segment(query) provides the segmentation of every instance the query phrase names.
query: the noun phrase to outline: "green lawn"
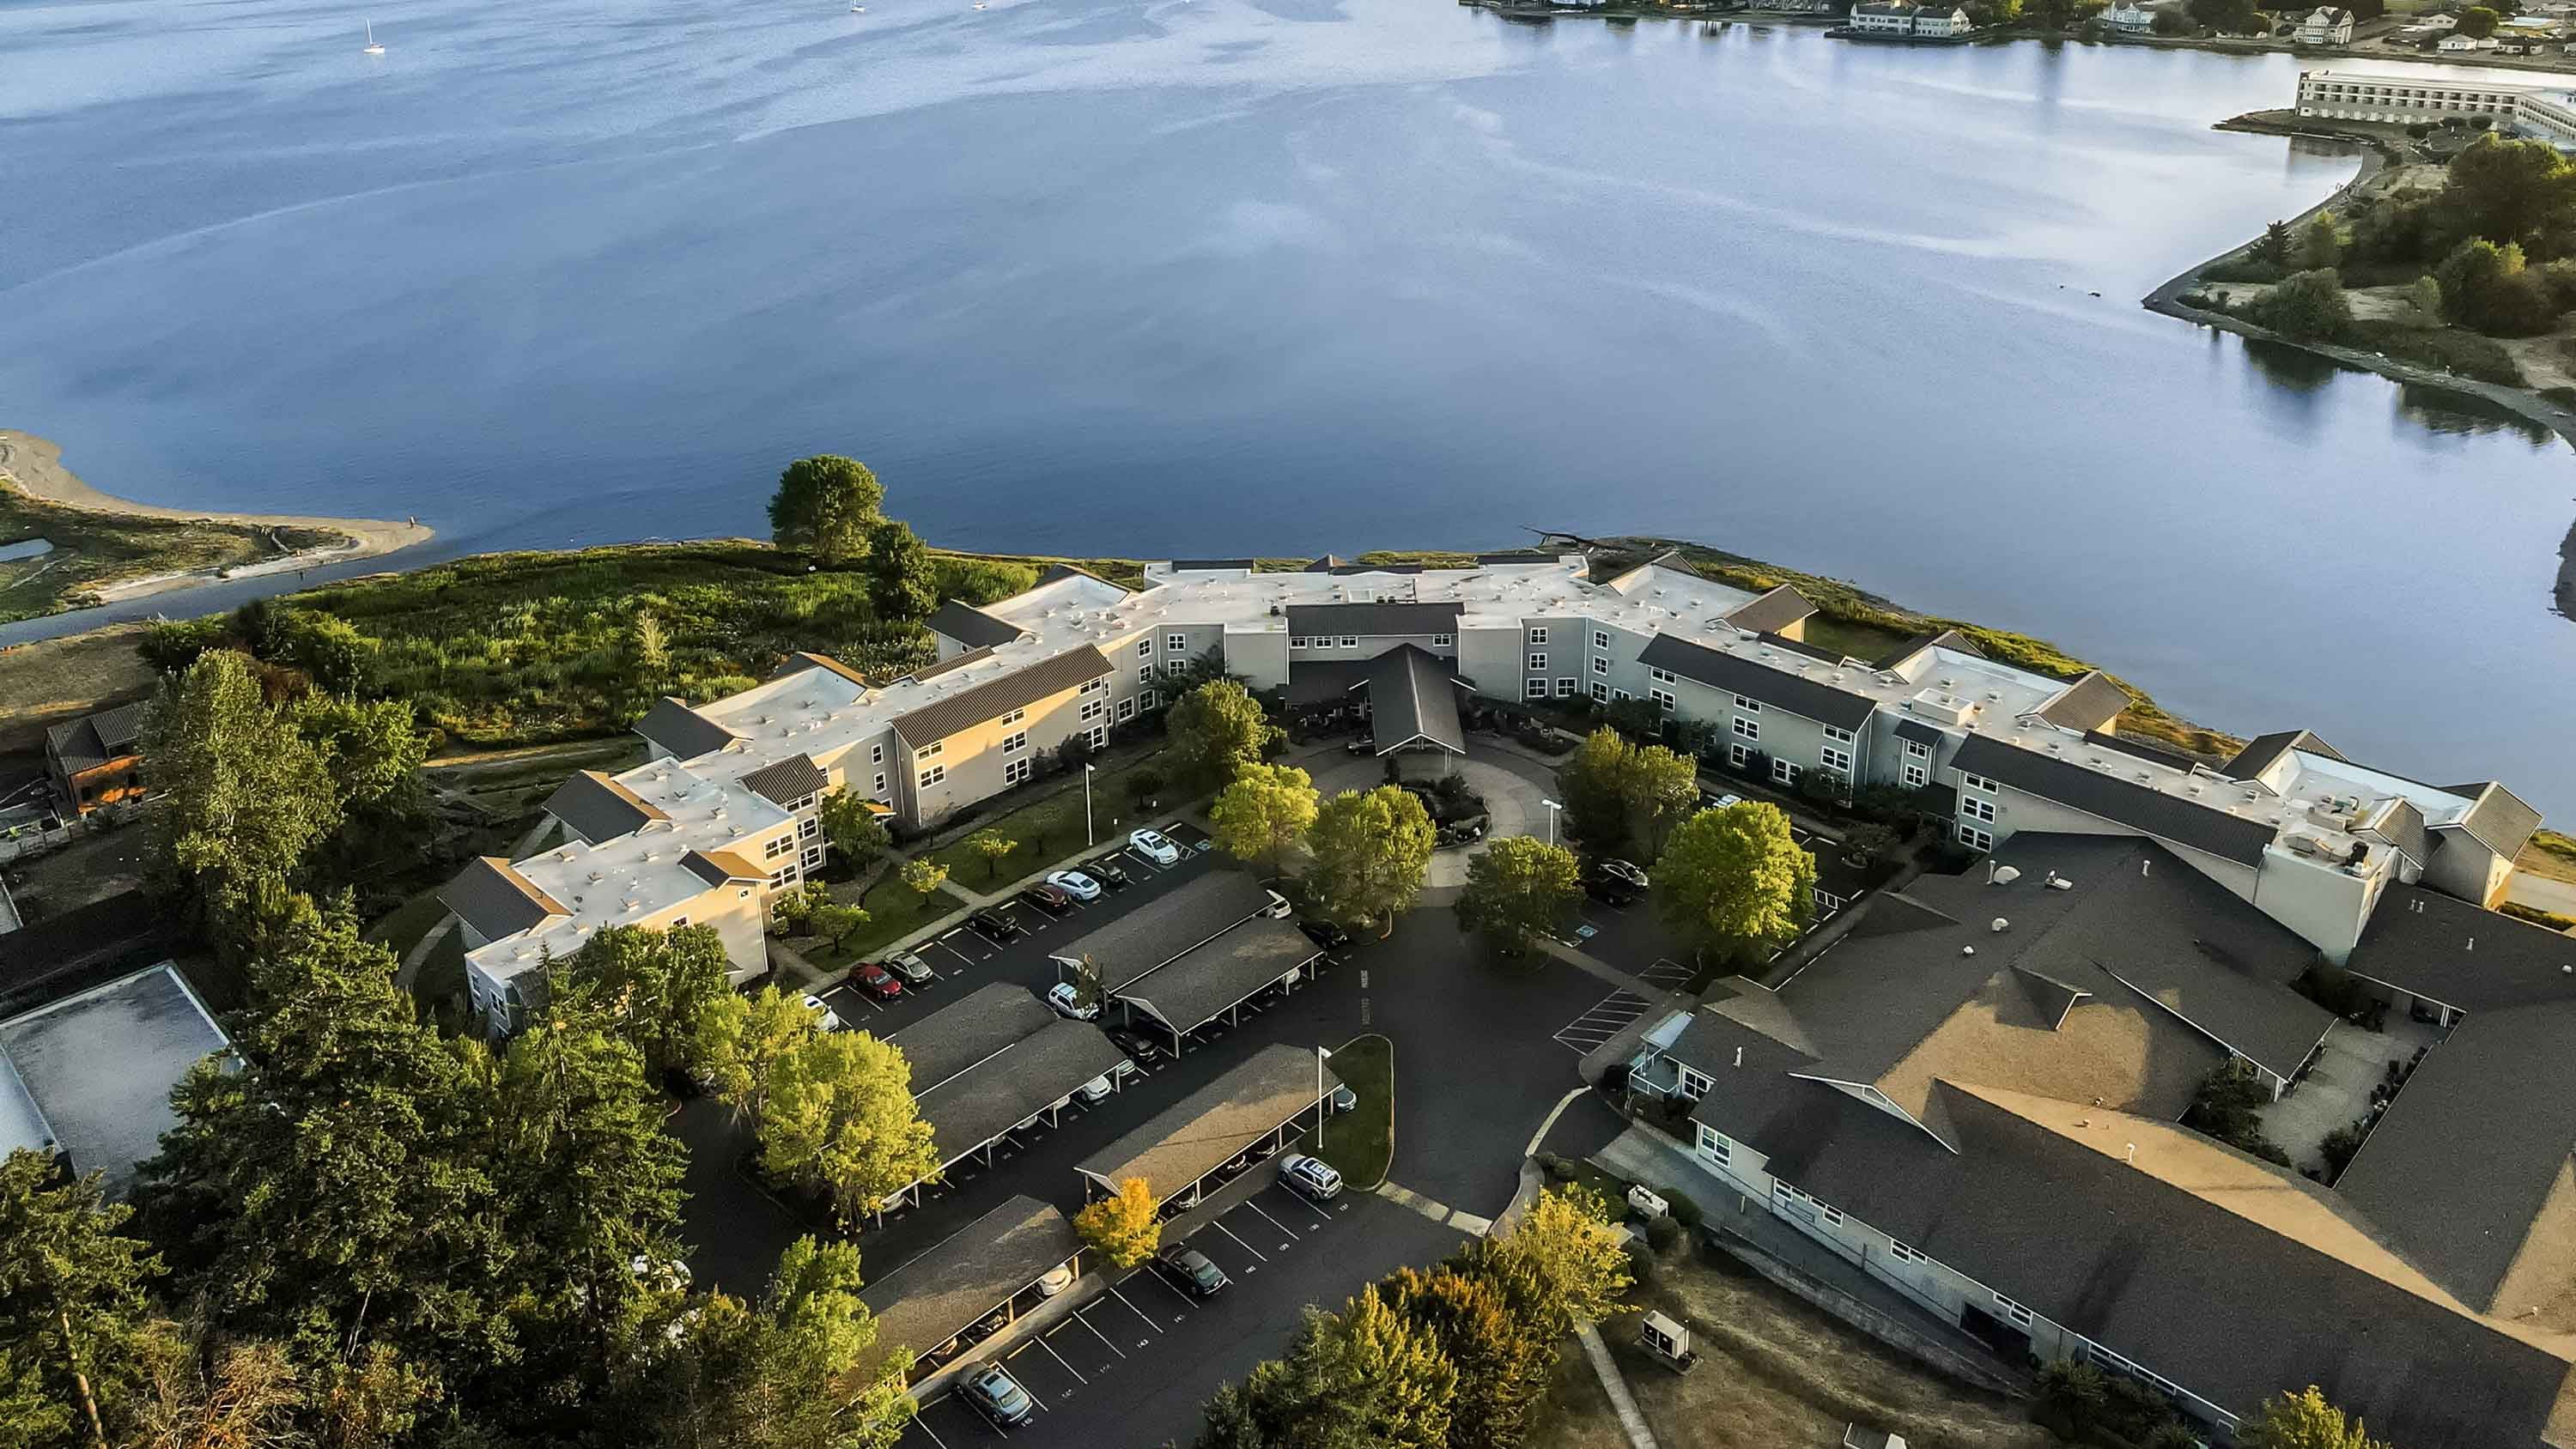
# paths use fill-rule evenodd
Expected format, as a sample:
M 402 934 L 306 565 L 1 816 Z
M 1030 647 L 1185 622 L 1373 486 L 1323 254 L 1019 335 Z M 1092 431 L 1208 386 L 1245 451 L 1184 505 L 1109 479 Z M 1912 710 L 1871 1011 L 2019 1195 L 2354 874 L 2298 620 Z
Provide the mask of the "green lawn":
M 837 972 L 876 953 L 887 944 L 926 926 L 967 903 L 943 889 L 925 897 L 906 886 L 891 871 L 856 902 L 869 913 L 870 920 L 835 950 L 809 937 L 790 938 L 791 946 L 818 968 Z
M 1357 1108 L 1326 1120 L 1317 1154 L 1337 1168 L 1354 1189 L 1372 1189 L 1387 1178 L 1394 1144 L 1392 1062 L 1392 1042 L 1384 1035 L 1370 1034 L 1359 1037 L 1333 1051 L 1329 1068 L 1358 1096 Z
M 399 960 L 448 913 L 433 889 L 414 896 L 366 929 L 365 935 L 367 939 L 385 944 Z
M 928 857 L 949 868 L 951 882 L 984 893 L 1084 849 L 1084 791 L 1078 786 L 982 823 L 1015 843 L 1014 851 L 992 863 L 961 839 Z M 1138 770 L 1159 767 L 1160 752 L 1129 764 L 1101 770 L 1092 781 L 1093 824 L 1098 843 L 1105 845 L 1146 821 L 1127 785 Z M 1166 810 L 1179 803 L 1168 789 L 1160 797 Z

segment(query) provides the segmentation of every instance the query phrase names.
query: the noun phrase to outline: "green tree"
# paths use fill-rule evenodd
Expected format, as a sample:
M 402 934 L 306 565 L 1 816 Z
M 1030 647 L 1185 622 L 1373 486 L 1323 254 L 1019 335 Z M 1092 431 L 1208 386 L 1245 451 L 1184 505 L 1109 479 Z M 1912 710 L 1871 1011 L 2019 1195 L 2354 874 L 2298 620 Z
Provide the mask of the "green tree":
M 1247 766 L 1261 762 L 1284 738 L 1284 731 L 1271 721 L 1265 709 L 1236 681 L 1220 679 L 1192 688 L 1168 711 L 1167 769 L 1192 792 L 1220 789 L 1232 781 Z
M 202 921 L 214 927 L 243 911 L 262 883 L 284 884 L 297 879 L 310 852 L 339 826 L 343 815 L 325 755 L 266 705 L 250 659 L 234 651 L 216 650 L 203 654 L 183 675 L 166 683 L 147 720 L 143 741 L 158 793 L 151 836 L 155 869 L 190 902 Z
M 2520 336 L 2547 330 L 2556 312 L 2543 282 L 2527 269 L 2522 247 L 2510 241 L 2501 245 L 2482 239 L 2462 242 L 2433 273 L 2451 321 L 2480 332 L 2500 336 Z
M 2330 268 L 2297 272 L 2285 278 L 2246 308 L 2249 318 L 2287 337 L 2298 339 L 2330 339 L 2340 334 L 2352 322 L 2352 312 L 2338 273 Z
M 1762 801 L 1741 803 L 1698 813 L 1675 830 L 1652 876 L 1652 893 L 1665 920 L 1706 948 L 1737 957 L 1789 943 L 1813 917 L 1814 859 L 1792 836 L 1786 815 Z
M 981 857 L 986 864 L 988 881 L 997 878 L 1001 863 L 1020 848 L 1020 843 L 1008 837 L 996 828 L 986 827 L 976 831 L 967 837 L 964 843 L 971 852 Z
M 2063 1419 L 2065 1432 L 2081 1441 L 2101 1420 L 2110 1398 L 2102 1370 L 2088 1363 L 2072 1359 L 2053 1359 L 2041 1369 L 2037 1379 L 2037 1396 L 2043 1410 Z
M 1309 1308 L 1301 1332 L 1284 1358 L 1259 1365 L 1239 1384 L 1222 1388 L 1208 1406 L 1199 1449 L 1264 1449 L 1268 1446 L 1312 1446 L 1316 1449 L 1435 1449 L 1448 1443 L 1458 1372 L 1421 1326 L 1389 1311 L 1373 1285 L 1336 1315 Z
M 881 1209 L 888 1196 L 936 1174 L 940 1161 L 929 1124 L 921 1119 L 910 1086 L 910 1066 L 899 1049 L 863 1031 L 811 1032 L 802 1043 L 770 1064 L 770 1085 L 757 1132 L 763 1165 L 770 1173 L 827 1191 L 844 1221 Z
M 2290 266 L 2296 244 L 2287 222 L 2276 220 L 2267 224 L 2264 235 L 2254 243 L 2251 249 L 2254 258 L 2285 270 Z M 2201 0 L 2194 0 L 2195 14 Z
M 797 1054 L 815 1033 L 816 1015 L 802 1003 L 801 994 L 789 994 L 772 984 L 749 996 L 728 993 L 739 1018 L 727 1035 L 732 1051 L 710 1070 L 715 1095 L 757 1128 L 765 1120 L 779 1065 Z
M 1651 856 L 1664 834 L 1698 802 L 1697 768 L 1689 759 L 1661 745 L 1637 746 L 1607 725 L 1590 734 L 1558 772 L 1558 786 L 1565 808 L 1564 829 L 1578 840 L 1605 852 L 1617 852 L 1635 843 Z
M 807 553 L 823 564 L 839 567 L 857 561 L 867 548 L 870 530 L 879 520 L 885 490 L 872 472 L 862 462 L 836 455 L 820 455 L 796 460 L 783 471 L 768 509 L 774 540 L 779 548 Z
M 787 1248 L 761 1299 L 750 1304 L 718 1292 L 672 1322 L 659 1350 L 635 1374 L 633 1425 L 640 1442 L 656 1449 L 892 1449 L 915 1409 L 903 1390 L 913 1354 L 898 1346 L 883 1356 L 853 1402 L 850 1381 L 877 1341 L 877 1325 L 860 1299 L 859 1259 L 855 1247 L 801 1238 Z
M 1317 817 L 1320 799 L 1307 771 L 1292 766 L 1254 763 L 1245 765 L 1209 808 L 1217 845 L 1241 861 L 1260 861 L 1273 875 L 1283 867 L 1289 853 L 1297 849 Z
M 890 846 L 891 840 L 883 819 L 866 798 L 846 787 L 826 793 L 819 803 L 817 813 L 818 822 L 832 849 L 854 865 L 865 863 Z
M 148 1286 L 162 1268 L 146 1244 L 121 1232 L 131 1212 L 106 1202 L 98 1174 L 53 1186 L 54 1162 L 50 1155 L 17 1148 L 0 1161 L 0 1416 L 0 1444 L 63 1444 L 92 1441 L 92 1417 L 119 1424 L 143 1386 L 140 1356 L 149 1326 Z
M 2333 269 L 2341 266 L 2347 237 L 2331 209 L 2319 211 L 2299 232 L 2294 263 L 2301 270 Z
M 809 915 L 808 926 L 813 936 L 827 942 L 832 950 L 838 951 L 846 940 L 866 925 L 871 918 L 869 912 L 857 906 L 829 902 L 815 907 Z
M 2184 1125 L 2276 1165 L 2289 1166 L 2287 1153 L 2263 1133 L 2259 1112 L 2273 1097 L 2251 1062 L 2231 1058 L 2205 1076 L 2182 1120 Z
M 2442 229 L 2454 240 L 2485 239 L 2499 244 L 2514 243 L 2545 257 L 2563 253 L 2576 229 L 2576 167 L 2547 142 L 2501 138 L 2491 134 L 2472 140 L 2449 163 L 2445 184 L 2434 206 Z M 2494 15 L 2483 7 L 2474 7 L 2461 18 L 2460 33 L 2467 33 L 2470 15 Z
M 2493 35 L 2502 17 L 2497 10 L 2483 6 L 2468 6 L 2457 15 L 2456 34 L 2473 39 L 2482 39 Z
M 2286 1392 L 2265 1402 L 2258 1416 L 2239 1425 L 2236 1440 L 2241 1449 L 2390 1449 L 2386 1442 L 2370 1438 L 2362 1421 L 2348 1417 L 2312 1385 L 2297 1393 Z
M 1417 1324 L 1456 1368 L 1457 1382 L 1447 1440 L 1450 1449 L 1480 1449 L 1521 1444 L 1530 1412 L 1545 1399 L 1556 1357 L 1556 1344 L 1534 1334 L 1514 1318 L 1504 1297 L 1491 1283 L 1444 1265 L 1426 1272 L 1409 1267 L 1399 1268 L 1380 1288 L 1389 1309 Z
M 941 887 L 948 877 L 948 870 L 945 865 L 925 859 L 912 859 L 904 862 L 899 869 L 899 877 L 905 886 L 926 898 Z
M 1579 866 L 1571 850 L 1527 837 L 1497 838 L 1469 859 L 1466 885 L 1454 904 L 1461 929 L 1481 934 L 1505 956 L 1520 956 L 1533 949 L 1541 938 L 1561 932 L 1572 917 L 1581 894 Z
M 809 879 L 790 889 L 781 891 L 770 902 L 771 920 L 778 929 L 788 934 L 807 934 L 814 910 L 835 903 L 828 886 L 821 881 Z
M 2429 326 L 2438 325 L 2443 315 L 2443 296 L 2439 282 L 2430 273 L 2419 277 L 2407 288 L 2407 299 L 2419 324 Z
M 348 697 L 310 693 L 296 700 L 283 711 L 284 721 L 319 752 L 342 809 L 352 812 L 420 791 L 417 771 L 427 755 L 429 739 L 415 729 L 411 708 L 399 700 L 361 701 Z
M 1396 786 L 1382 786 L 1367 792 L 1345 791 L 1321 806 L 1308 838 L 1314 862 L 1305 878 L 1310 898 L 1324 917 L 1347 926 L 1384 919 L 1383 936 L 1392 932 L 1397 914 L 1410 908 L 1419 895 L 1434 844 L 1434 829 L 1419 799 Z
M 1100 972 L 1091 955 L 1086 952 L 1079 957 L 1072 969 L 1070 980 L 1074 988 L 1074 1005 L 1078 1008 L 1088 1008 L 1100 1004 L 1103 999 L 1104 987 Z
M 1153 1254 L 1160 1243 L 1161 1225 L 1150 1183 L 1143 1177 L 1123 1178 L 1115 1195 L 1092 1202 L 1076 1213 L 1073 1224 L 1081 1239 L 1115 1266 L 1122 1269 L 1140 1264 Z
M 870 603 L 883 620 L 914 620 L 926 617 L 939 606 L 939 568 L 930 551 L 906 523 L 886 519 L 869 528 L 866 541 L 866 570 Z
M 678 1070 L 700 1076 L 733 1053 L 727 1037 L 739 1024 L 720 1004 L 733 995 L 727 982 L 732 965 L 719 934 L 712 926 L 694 925 L 667 930 L 625 926 L 603 927 L 564 962 L 558 994 L 596 1012 L 641 1053 L 646 1071 Z
M 1495 1286 L 1511 1297 L 1510 1282 L 1518 1275 L 1527 1286 L 1516 1309 L 1551 1343 L 1562 1338 L 1577 1321 L 1600 1322 L 1615 1314 L 1632 1280 L 1630 1261 L 1607 1203 L 1600 1193 L 1584 1187 L 1546 1189 L 1508 1233 L 1489 1240 L 1501 1260 Z

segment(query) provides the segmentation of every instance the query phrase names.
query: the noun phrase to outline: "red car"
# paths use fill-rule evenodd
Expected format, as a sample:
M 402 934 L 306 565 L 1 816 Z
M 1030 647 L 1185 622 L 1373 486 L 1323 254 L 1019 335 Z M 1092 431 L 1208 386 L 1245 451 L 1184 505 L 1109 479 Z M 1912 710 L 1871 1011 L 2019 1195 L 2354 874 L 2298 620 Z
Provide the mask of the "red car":
M 894 999 L 904 994 L 901 981 L 882 966 L 874 963 L 861 963 L 848 974 L 848 984 L 881 999 Z

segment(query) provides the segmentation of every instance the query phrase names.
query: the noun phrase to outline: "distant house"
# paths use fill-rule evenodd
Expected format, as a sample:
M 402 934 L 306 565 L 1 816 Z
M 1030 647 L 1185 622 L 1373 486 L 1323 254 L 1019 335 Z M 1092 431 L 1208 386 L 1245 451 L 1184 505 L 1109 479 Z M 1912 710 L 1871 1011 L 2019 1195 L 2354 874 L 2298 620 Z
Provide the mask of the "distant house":
M 2455 34 L 2444 36 L 2438 43 L 2436 50 L 2447 53 L 2465 53 L 2497 50 L 2500 43 L 2491 37 L 2476 39 Z
M 47 764 L 55 788 L 74 815 L 85 815 L 103 805 L 144 796 L 140 734 L 149 703 L 139 702 L 104 711 L 48 729 L 46 739 Z
M 2448 14 L 2435 14 L 2421 17 L 2415 22 L 2413 27 L 2440 33 L 2447 33 L 2455 29 L 2458 23 L 2456 17 Z
M 1866 3 L 1855 5 L 1850 14 L 1850 29 L 1866 34 L 1928 38 L 1951 38 L 1968 34 L 1973 27 L 1964 11 L 1953 5 L 1918 3 L 1913 0 L 1884 0 L 1884 3 Z
M 1927 4 L 1916 7 L 1913 35 L 1926 38 L 1947 38 L 1967 35 L 1974 27 L 1964 10 L 1954 5 Z
M 2156 11 L 2133 0 L 2120 0 L 2103 13 L 2104 22 L 2115 31 L 2133 34 L 2146 34 L 2152 31 Z
M 2309 14 L 2297 29 L 2297 41 L 2302 44 L 2347 44 L 2352 40 L 2355 18 L 2350 10 L 2334 7 L 2320 7 Z

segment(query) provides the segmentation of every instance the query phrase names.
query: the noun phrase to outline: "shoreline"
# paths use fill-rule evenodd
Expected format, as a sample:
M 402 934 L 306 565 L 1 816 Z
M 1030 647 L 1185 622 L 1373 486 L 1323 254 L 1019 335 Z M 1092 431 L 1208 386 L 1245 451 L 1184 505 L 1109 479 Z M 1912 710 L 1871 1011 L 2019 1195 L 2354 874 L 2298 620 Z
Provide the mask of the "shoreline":
M 104 515 L 218 523 L 269 529 L 295 528 L 338 535 L 341 542 L 320 547 L 291 549 L 275 557 L 224 569 L 195 569 L 121 580 L 95 590 L 105 605 L 227 581 L 374 557 L 426 543 L 436 531 L 415 521 L 269 514 L 173 508 L 136 502 L 103 492 L 63 465 L 59 444 L 17 429 L 0 429 L 0 477 L 35 502 Z M 91 610 L 75 609 L 62 612 L 77 615 Z

